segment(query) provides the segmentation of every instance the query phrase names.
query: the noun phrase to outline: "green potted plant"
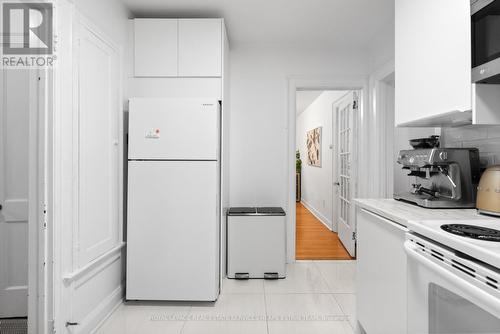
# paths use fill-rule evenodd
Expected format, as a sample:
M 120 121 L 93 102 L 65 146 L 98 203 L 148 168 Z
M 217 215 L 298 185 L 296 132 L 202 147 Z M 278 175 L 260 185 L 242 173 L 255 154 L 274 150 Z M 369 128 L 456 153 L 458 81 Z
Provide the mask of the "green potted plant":
M 296 202 L 300 202 L 301 198 L 301 175 L 302 161 L 300 158 L 300 152 L 298 149 L 296 152 Z
M 298 149 L 296 152 L 296 173 L 301 173 L 302 161 L 300 158 L 300 152 Z

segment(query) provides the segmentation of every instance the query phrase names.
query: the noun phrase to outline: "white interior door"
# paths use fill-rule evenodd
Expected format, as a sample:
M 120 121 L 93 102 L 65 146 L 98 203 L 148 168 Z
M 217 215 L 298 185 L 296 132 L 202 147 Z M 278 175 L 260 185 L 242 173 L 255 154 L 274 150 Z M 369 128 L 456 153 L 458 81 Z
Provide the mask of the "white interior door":
M 0 203 L 2 207 L 0 211 L 0 318 L 13 317 L 27 317 L 28 287 L 28 215 L 29 117 L 30 102 L 27 97 L 31 72 L 27 70 L 1 70 L 0 74 L 1 90 L 0 129 Z
M 339 187 L 336 194 L 337 200 L 336 213 L 339 237 L 345 247 L 351 256 L 355 256 L 355 237 L 354 206 L 352 202 L 355 191 L 356 174 L 353 165 L 353 159 L 356 155 L 355 135 L 356 127 L 356 113 L 358 109 L 358 92 L 351 92 L 341 99 L 335 107 L 336 119 L 335 135 L 336 139 L 335 151 L 336 169 L 336 179 L 335 184 Z

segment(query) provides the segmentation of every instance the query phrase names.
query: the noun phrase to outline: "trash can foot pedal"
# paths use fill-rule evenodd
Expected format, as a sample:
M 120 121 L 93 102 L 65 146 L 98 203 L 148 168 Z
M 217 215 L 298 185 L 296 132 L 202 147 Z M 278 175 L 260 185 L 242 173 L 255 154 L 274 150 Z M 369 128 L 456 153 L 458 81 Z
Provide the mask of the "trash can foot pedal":
M 269 273 L 264 273 L 264 279 L 273 280 L 275 280 L 279 279 L 279 276 L 277 272 L 267 272 Z
M 235 279 L 240 280 L 248 280 L 249 278 L 249 273 L 235 273 Z

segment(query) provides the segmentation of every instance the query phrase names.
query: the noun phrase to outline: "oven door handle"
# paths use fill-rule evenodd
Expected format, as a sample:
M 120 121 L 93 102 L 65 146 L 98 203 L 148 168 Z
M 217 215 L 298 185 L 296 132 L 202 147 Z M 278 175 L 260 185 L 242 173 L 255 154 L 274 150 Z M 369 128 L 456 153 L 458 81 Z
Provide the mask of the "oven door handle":
M 499 318 L 500 318 L 500 300 L 493 295 L 489 294 L 476 286 L 465 280 L 451 271 L 435 263 L 417 252 L 410 241 L 405 241 L 404 246 L 407 256 L 411 259 L 424 266 L 445 280 L 451 285 L 455 287 L 460 291 L 467 292 L 467 297 L 466 299 L 485 309 L 487 311 Z

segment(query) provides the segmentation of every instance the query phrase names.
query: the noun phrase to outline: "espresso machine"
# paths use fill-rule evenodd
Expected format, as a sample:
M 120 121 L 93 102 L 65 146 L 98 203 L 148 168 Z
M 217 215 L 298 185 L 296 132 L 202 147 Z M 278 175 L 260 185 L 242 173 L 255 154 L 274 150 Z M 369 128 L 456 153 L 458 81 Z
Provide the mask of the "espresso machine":
M 414 177 L 411 188 L 406 192 L 395 194 L 394 199 L 410 202 L 426 208 L 475 208 L 477 189 L 480 177 L 479 151 L 475 148 L 444 148 L 433 147 L 399 151 L 398 163 L 409 171 L 408 177 Z

